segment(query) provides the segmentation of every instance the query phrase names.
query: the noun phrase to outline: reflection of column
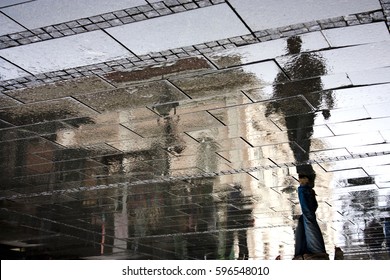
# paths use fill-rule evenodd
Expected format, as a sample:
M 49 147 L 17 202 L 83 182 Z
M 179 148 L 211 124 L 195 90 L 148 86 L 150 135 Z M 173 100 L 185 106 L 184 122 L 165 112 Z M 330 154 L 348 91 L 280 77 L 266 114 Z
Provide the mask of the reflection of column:
M 104 254 L 105 238 L 106 233 L 105 222 L 105 216 L 103 212 L 102 217 L 102 221 L 101 230 L 102 228 L 101 236 L 102 234 L 101 243 L 101 247 L 100 254 L 102 255 Z
M 115 203 L 116 209 L 114 210 L 118 211 L 121 207 L 122 208 L 120 212 L 115 212 L 114 215 L 114 233 L 115 235 L 113 253 L 127 249 L 127 243 L 126 239 L 127 239 L 129 235 L 128 230 L 128 226 L 129 220 L 128 222 L 127 203 L 127 194 L 128 192 L 126 187 L 124 187 L 122 191 L 122 196 L 121 205 L 118 205 L 118 202 Z
M 210 138 L 202 138 L 200 141 L 200 145 L 197 152 L 197 165 L 198 167 L 206 172 L 214 172 L 218 170 L 217 154 L 216 153 L 219 147 L 218 143 L 214 140 Z

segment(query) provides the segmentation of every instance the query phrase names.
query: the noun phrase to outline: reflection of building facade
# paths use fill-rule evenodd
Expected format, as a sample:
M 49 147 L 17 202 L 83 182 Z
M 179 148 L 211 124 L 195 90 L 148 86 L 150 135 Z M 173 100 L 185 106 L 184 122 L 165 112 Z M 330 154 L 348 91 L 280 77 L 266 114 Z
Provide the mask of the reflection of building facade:
M 56 129 L 56 142 L 68 149 L 59 151 L 57 157 L 66 158 L 66 153 L 87 153 L 93 161 L 81 160 L 76 163 L 63 161 L 54 166 L 47 165 L 47 176 L 71 164 L 71 169 L 83 171 L 70 172 L 63 181 L 77 181 L 82 186 L 93 188 L 100 185 L 114 186 L 105 193 L 105 199 L 93 191 L 81 192 L 83 209 L 92 214 L 85 219 L 97 234 L 93 248 L 101 254 L 117 254 L 125 249 L 129 251 L 128 257 L 137 258 L 139 253 L 164 258 L 255 258 L 260 253 L 271 259 L 278 255 L 292 251 L 295 208 L 283 202 L 282 196 L 294 201 L 294 194 L 285 194 L 280 189 L 296 184 L 292 177 L 296 174 L 289 168 L 259 169 L 249 173 L 245 172 L 232 175 L 213 176 L 212 172 L 261 166 L 271 158 L 292 162 L 293 154 L 289 146 L 287 133 L 278 131 L 270 132 L 270 120 L 265 116 L 266 104 L 258 103 L 248 106 L 234 106 L 249 102 L 244 95 L 230 94 L 236 90 L 237 83 L 230 81 L 231 88 L 223 88 L 221 92 L 215 91 L 219 88 L 211 85 L 212 90 L 207 92 L 207 87 L 202 89 L 204 94 L 211 93 L 213 108 L 230 108 L 220 115 L 227 129 L 212 129 L 191 134 L 197 141 L 196 149 L 191 151 L 183 133 L 183 124 L 188 107 L 172 100 L 167 93 L 163 100 L 159 100 L 149 113 L 133 108 L 107 111 L 69 127 Z M 192 168 L 195 175 L 208 174 L 205 178 L 161 182 L 146 184 L 142 181 L 179 176 L 183 166 Z M 261 87 L 263 82 L 252 73 L 239 70 L 236 76 L 227 71 L 227 77 L 237 79 L 248 88 Z M 103 172 L 98 175 L 87 165 L 101 163 Z M 258 139 L 255 146 L 247 145 L 244 140 Z M 106 149 L 104 156 L 94 157 L 94 153 Z M 133 130 L 152 137 L 141 138 Z M 204 238 L 208 238 L 206 247 L 201 245 Z M 191 132 L 191 126 L 187 124 L 184 130 Z M 50 153 L 45 153 L 46 157 L 51 158 Z M 221 146 L 220 139 L 225 140 Z

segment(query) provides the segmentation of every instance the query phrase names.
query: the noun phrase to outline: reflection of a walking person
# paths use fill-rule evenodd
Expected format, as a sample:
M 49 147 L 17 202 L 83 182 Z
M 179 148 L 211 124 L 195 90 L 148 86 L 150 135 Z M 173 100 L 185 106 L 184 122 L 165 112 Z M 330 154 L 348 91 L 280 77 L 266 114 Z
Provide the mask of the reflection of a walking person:
M 238 259 L 248 259 L 249 252 L 247 242 L 247 228 L 253 227 L 253 223 L 252 210 L 250 206 L 247 210 L 248 203 L 242 193 L 242 187 L 239 185 L 235 185 L 233 191 L 229 193 L 228 201 L 227 214 L 227 228 L 225 244 L 225 259 L 234 259 L 234 245 L 235 233 L 238 243 Z
M 318 205 L 313 188 L 314 176 L 312 175 L 308 175 L 300 174 L 299 177 L 298 197 L 301 206 L 302 214 L 299 219 L 295 235 L 295 248 L 294 259 L 319 259 L 328 260 L 329 256 L 326 252 L 324 241 L 320 228 L 317 222 L 315 213 L 318 207 Z
M 287 45 L 288 53 L 291 57 L 284 67 L 284 73 L 279 73 L 274 82 L 273 91 L 274 89 L 273 98 L 277 100 L 300 96 L 305 98 L 310 104 L 314 110 L 308 113 L 295 107 L 293 112 L 302 111 L 302 114 L 295 114 L 289 117 L 289 111 L 292 104 L 288 101 L 289 107 L 283 106 L 283 102 L 272 102 L 267 109 L 266 116 L 276 113 L 284 117 L 290 146 L 293 153 L 299 176 L 300 184 L 298 191 L 298 195 L 302 212 L 298 222 L 298 226 L 296 230 L 295 259 L 312 259 L 330 259 L 326 253 L 323 237 L 317 222 L 315 212 L 318 206 L 314 191 L 315 179 L 315 172 L 311 164 L 308 164 L 311 141 L 316 114 L 322 107 L 324 102 L 327 110 L 322 110 L 322 115 L 327 120 L 330 116 L 329 108 L 331 110 L 333 104 L 332 97 L 330 92 L 323 91 L 323 87 L 321 77 L 326 74 L 326 66 L 319 55 L 312 53 L 301 53 L 302 41 L 299 36 L 294 36 L 287 39 Z M 285 83 L 285 75 L 287 75 L 291 81 Z
M 370 253 L 370 258 L 373 259 L 379 259 L 383 258 L 382 245 L 383 241 L 385 241 L 385 235 L 383 226 L 381 225 L 377 219 L 373 219 L 373 220 L 367 223 L 365 228 L 363 232 L 364 236 L 364 241 L 367 246 L 368 246 Z
M 326 67 L 320 56 L 314 53 L 301 53 L 302 41 L 299 36 L 294 36 L 287 39 L 287 45 L 288 53 L 291 57 L 284 67 L 284 73 L 279 73 L 274 81 L 273 92 L 273 98 L 278 100 L 298 96 L 303 96 L 311 104 L 315 111 L 319 111 L 323 103 L 325 103 L 326 110 L 322 110 L 322 114 L 326 120 L 330 117 L 329 109 L 331 109 L 333 104 L 331 93 L 322 90 L 323 87 L 321 77 L 326 74 Z M 307 113 L 303 112 L 299 115 L 288 116 L 287 112 L 289 109 L 282 106 L 283 103 L 274 102 L 267 108 L 266 117 L 273 113 L 278 113 L 285 117 L 285 120 L 290 146 L 293 152 L 295 160 L 298 163 L 297 173 L 314 174 L 313 166 L 299 164 L 305 162 L 309 159 L 310 139 L 313 133 L 313 128 L 316 112 L 311 112 Z M 288 75 L 290 82 L 285 82 L 285 75 Z

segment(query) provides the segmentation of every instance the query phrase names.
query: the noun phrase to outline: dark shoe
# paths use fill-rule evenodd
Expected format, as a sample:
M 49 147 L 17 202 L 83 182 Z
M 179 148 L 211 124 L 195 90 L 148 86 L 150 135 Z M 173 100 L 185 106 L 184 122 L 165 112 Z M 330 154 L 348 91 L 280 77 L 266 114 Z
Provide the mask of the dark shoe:
M 335 251 L 334 260 L 344 260 L 344 254 L 341 248 L 339 247 L 335 247 Z
M 326 253 L 317 253 L 315 254 L 304 254 L 303 257 L 304 260 L 329 260 L 329 255 Z
M 299 256 L 293 256 L 295 257 L 291 260 L 303 260 L 304 259 L 302 255 L 297 255 Z

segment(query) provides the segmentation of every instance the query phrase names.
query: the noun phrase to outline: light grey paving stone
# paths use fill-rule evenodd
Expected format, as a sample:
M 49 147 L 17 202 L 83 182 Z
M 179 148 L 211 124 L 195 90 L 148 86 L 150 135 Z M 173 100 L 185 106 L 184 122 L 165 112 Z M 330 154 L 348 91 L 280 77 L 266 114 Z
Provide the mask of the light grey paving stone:
M 228 6 L 223 4 L 223 5 L 212 6 L 200 9 L 197 9 L 186 12 L 152 19 L 127 25 L 120 26 L 107 29 L 107 31 L 124 45 L 138 55 L 186 46 L 194 45 L 205 42 L 218 40 L 226 38 L 248 34 L 249 30 L 244 25 Z
M 21 69 L 12 64 L 5 60 L 1 58 L 0 59 L 0 82 L 1 80 L 5 80 L 16 79 L 22 77 L 29 76 L 29 74 Z
M 259 61 L 270 59 L 287 54 L 287 45 L 286 38 L 274 40 L 253 44 L 229 50 L 218 52 L 211 55 L 208 57 L 220 68 L 228 67 Z M 329 47 L 328 43 L 320 32 L 315 32 L 302 35 L 300 37 L 302 41 L 301 51 L 310 51 L 323 49 Z
M 25 31 L 25 28 L 20 25 L 14 21 L 7 17 L 2 14 L 0 14 L 0 36 L 8 34 L 10 34 Z
M 260 1 L 254 0 L 249 0 L 245 1 L 239 0 L 230 0 L 231 4 L 253 31 L 256 31 L 299 23 L 308 22 L 315 20 L 324 19 L 364 12 L 378 10 L 382 8 L 378 0 L 354 0 L 352 5 L 350 0 L 325 0 L 321 1 L 303 0 L 282 0 L 278 1 L 270 0 L 264 0 Z
M 92 16 L 114 11 L 147 4 L 145 0 L 131 0 L 133 1 L 123 0 L 110 1 L 102 0 L 85 0 L 81 1 L 77 0 L 69 0 L 65 1 L 59 0 L 42 0 L 38 1 L 32 1 L 2 9 L 3 12 L 28 28 L 32 29 L 73 20 Z
M 371 84 L 386 83 L 390 83 L 390 67 L 383 67 L 385 68 L 380 68 L 367 70 L 359 71 L 348 72 L 348 76 L 350 80 L 351 80 L 353 85 L 366 85 Z
M 28 71 L 34 74 L 59 70 L 104 62 L 104 61 L 117 59 L 130 56 L 129 52 L 106 34 L 100 30 L 67 37 L 12 48 L 0 50 L 0 55 L 10 61 Z
M 347 27 L 324 30 L 322 32 L 332 47 L 339 47 L 351 45 L 365 44 L 390 40 L 389 32 L 388 32 L 386 24 L 383 22 L 376 23 L 359 25 Z

